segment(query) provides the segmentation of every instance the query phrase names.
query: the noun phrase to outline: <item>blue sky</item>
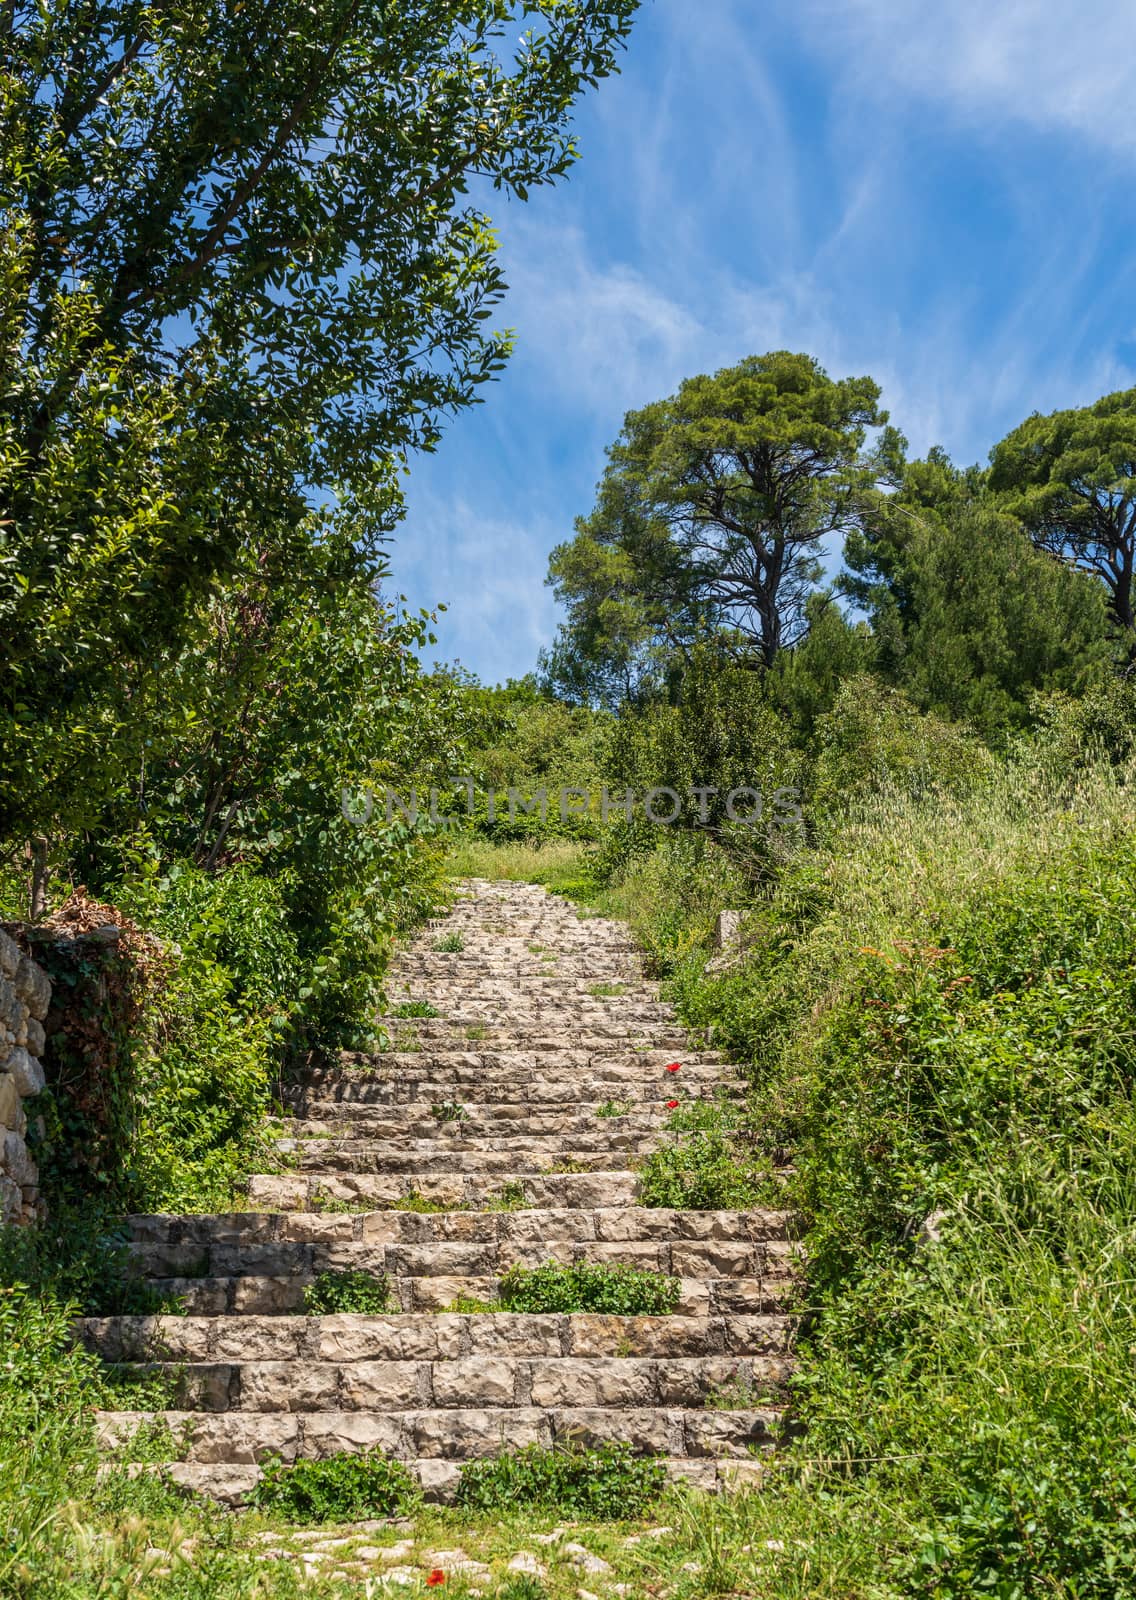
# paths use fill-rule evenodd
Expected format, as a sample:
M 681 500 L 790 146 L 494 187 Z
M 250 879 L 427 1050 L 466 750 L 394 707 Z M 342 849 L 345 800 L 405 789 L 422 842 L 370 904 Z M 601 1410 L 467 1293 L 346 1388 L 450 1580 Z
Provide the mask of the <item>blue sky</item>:
M 407 484 L 409 515 L 392 549 L 393 580 L 415 606 L 447 603 L 436 652 L 494 682 L 529 671 L 559 620 L 545 580 L 548 552 L 590 507 L 605 454 L 627 410 L 671 393 L 684 377 L 778 347 L 812 352 L 834 376 L 870 373 L 916 452 L 940 442 L 959 463 L 983 459 L 992 443 L 1029 412 L 1079 404 L 1136 382 L 1136 15 L 1129 0 L 947 0 L 926 8 L 905 0 L 645 0 L 621 72 L 586 100 L 576 123 L 583 156 L 568 182 L 521 205 L 493 198 L 509 295 L 499 322 L 516 330 L 518 348 L 504 379 L 485 390 L 486 403 L 451 424 L 436 456 L 415 460 Z

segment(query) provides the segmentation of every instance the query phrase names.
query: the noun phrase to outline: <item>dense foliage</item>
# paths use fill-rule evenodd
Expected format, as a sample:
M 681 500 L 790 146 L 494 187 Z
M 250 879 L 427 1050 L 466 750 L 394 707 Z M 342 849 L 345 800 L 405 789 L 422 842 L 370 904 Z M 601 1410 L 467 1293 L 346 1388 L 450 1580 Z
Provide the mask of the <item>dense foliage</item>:
M 678 1279 L 620 1264 L 580 1262 L 570 1266 L 549 1262 L 532 1269 L 514 1265 L 502 1276 L 499 1293 L 500 1305 L 505 1310 L 522 1313 L 603 1313 L 617 1315 L 665 1315 L 673 1313 L 681 1292 Z
M 463 1468 L 457 1491 L 458 1505 L 475 1512 L 502 1512 L 521 1508 L 595 1520 L 628 1520 L 644 1514 L 659 1497 L 664 1483 L 663 1464 L 652 1459 L 633 1456 L 629 1445 L 606 1443 L 594 1448 L 571 1444 L 548 1449 L 535 1445 L 469 1463 Z
M 288 1520 L 304 1523 L 347 1522 L 398 1515 L 413 1507 L 420 1497 L 418 1485 L 404 1464 L 373 1450 L 362 1453 L 289 1463 L 276 1460 L 268 1461 L 252 1496 L 252 1503 Z

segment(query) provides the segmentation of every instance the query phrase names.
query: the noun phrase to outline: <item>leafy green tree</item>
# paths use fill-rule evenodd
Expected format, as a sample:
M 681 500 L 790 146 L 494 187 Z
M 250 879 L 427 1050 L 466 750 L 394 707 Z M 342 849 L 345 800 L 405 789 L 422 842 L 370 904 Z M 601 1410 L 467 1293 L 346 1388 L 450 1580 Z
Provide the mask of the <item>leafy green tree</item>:
M 141 663 L 157 674 L 176 658 L 194 608 L 250 550 L 290 539 L 314 503 L 334 494 L 354 510 L 364 568 L 391 527 L 399 456 L 436 442 L 445 414 L 472 402 L 506 357 L 508 338 L 488 328 L 503 288 L 487 216 L 466 198 L 472 184 L 520 197 L 564 174 L 576 157 L 569 119 L 580 92 L 613 70 L 638 0 L 347 0 L 262 7 L 194 0 L 172 9 L 135 0 L 17 0 L 0 11 L 0 601 L 6 656 L 0 680 L 0 837 L 73 830 L 137 766 L 140 719 L 122 684 Z M 528 20 L 509 61 L 502 42 Z M 46 779 L 34 781 L 35 761 L 47 746 Z
M 870 617 L 876 642 L 875 670 L 924 710 L 971 723 L 988 737 L 997 737 L 1029 720 L 1031 699 L 1037 691 L 1079 692 L 1105 669 L 1110 650 L 1103 589 L 1088 577 L 1058 565 L 1033 546 L 1020 525 L 987 490 L 978 469 L 956 470 L 941 450 L 933 450 L 926 461 L 907 463 L 901 488 L 894 496 L 880 498 L 876 513 L 848 537 L 843 588 Z
M 683 383 L 676 395 L 629 414 L 610 455 L 593 512 L 578 522 L 576 539 L 552 551 L 549 582 L 570 613 L 557 648 L 562 677 L 577 669 L 579 683 L 601 690 L 622 682 L 627 693 L 651 663 L 712 634 L 730 640 L 737 654 L 767 668 L 805 633 L 807 600 L 817 587 L 824 542 L 858 525 L 865 492 L 881 472 L 895 467 L 903 441 L 885 427 L 871 456 L 864 454 L 868 430 L 886 425 L 877 385 L 869 378 L 830 379 L 813 357 L 776 351 Z
M 1133 580 L 1136 569 L 1136 388 L 1107 395 L 1090 406 L 1042 415 L 1035 413 L 1004 438 L 991 453 L 990 487 L 1005 496 L 1005 505 L 1024 524 L 1037 547 L 1076 569 L 1095 575 L 1104 585 L 1113 619 L 1125 635 L 1129 655 L 1136 654 L 1136 615 L 1133 598 Z
M 343 585 L 339 569 L 349 559 L 350 529 L 320 527 L 302 560 L 294 547 L 285 562 L 270 551 L 199 610 L 189 644 L 176 663 L 138 695 L 140 713 L 153 743 L 131 793 L 106 806 L 77 862 L 85 879 L 120 900 L 117 884 L 139 870 L 165 877 L 181 862 L 209 873 L 240 865 L 276 880 L 306 976 L 295 998 L 296 1021 L 311 1036 L 357 1026 L 373 999 L 392 933 L 431 903 L 439 870 L 427 820 L 414 825 L 392 804 L 388 817 L 384 792 L 426 791 L 463 768 L 463 711 L 452 685 L 421 672 L 417 652 L 431 642 L 428 617 L 402 615 L 361 585 Z

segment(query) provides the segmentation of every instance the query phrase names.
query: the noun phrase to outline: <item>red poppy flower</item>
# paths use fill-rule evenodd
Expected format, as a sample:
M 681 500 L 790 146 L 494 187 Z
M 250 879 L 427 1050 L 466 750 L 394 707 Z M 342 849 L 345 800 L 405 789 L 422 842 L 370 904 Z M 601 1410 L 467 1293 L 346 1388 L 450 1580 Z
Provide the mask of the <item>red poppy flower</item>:
M 673 1110 L 677 1108 L 680 1102 L 674 1099 L 666 1101 L 666 1108 L 669 1110 Z
M 681 1064 L 676 1062 L 674 1063 L 668 1064 L 665 1070 L 669 1073 L 678 1073 L 681 1069 Z
M 435 1569 L 428 1574 L 425 1581 L 427 1586 L 437 1586 L 443 1584 L 446 1580 L 446 1576 L 443 1570 Z

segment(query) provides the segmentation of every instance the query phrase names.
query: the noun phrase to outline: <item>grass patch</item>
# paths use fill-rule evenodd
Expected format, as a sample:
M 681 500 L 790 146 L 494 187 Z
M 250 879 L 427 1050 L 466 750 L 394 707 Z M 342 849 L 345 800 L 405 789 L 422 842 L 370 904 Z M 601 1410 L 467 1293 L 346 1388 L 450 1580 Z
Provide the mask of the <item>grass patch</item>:
M 446 953 L 461 953 L 465 947 L 464 936 L 459 932 L 451 932 L 440 936 L 433 941 L 432 948 L 435 952 Z
M 429 1019 L 437 1018 L 442 1014 L 430 1002 L 421 1000 L 411 1000 L 399 1003 L 388 1015 L 393 1018 L 408 1019 L 416 1018 Z
M 535 883 L 565 894 L 566 888 L 579 887 L 586 875 L 586 864 L 589 858 L 586 845 L 570 841 L 551 840 L 540 844 L 510 843 L 495 844 L 485 840 L 461 836 L 448 845 L 447 871 L 452 876 Z
M 482 1209 L 488 1212 L 510 1212 L 531 1208 L 531 1203 L 523 1184 L 518 1181 L 512 1181 L 505 1184 L 484 1202 Z
M 372 1450 L 356 1454 L 343 1454 L 320 1460 L 301 1460 L 289 1465 L 276 1458 L 265 1464 L 262 1477 L 250 1495 L 250 1503 L 287 1521 L 309 1523 L 341 1522 L 397 1515 L 415 1507 L 420 1499 L 418 1485 L 405 1465 Z
M 627 986 L 622 983 L 599 983 L 589 987 L 587 991 L 590 996 L 597 998 L 613 998 L 623 996 L 627 991 Z
M 599 1312 L 620 1315 L 670 1315 L 676 1310 L 681 1290 L 678 1278 L 618 1264 L 580 1262 L 567 1267 L 553 1262 L 531 1269 L 513 1266 L 500 1278 L 499 1306 L 506 1311 L 533 1313 Z
M 392 1312 L 392 1298 L 389 1280 L 385 1274 L 356 1271 L 330 1271 L 319 1274 L 304 1290 L 304 1307 L 306 1315 L 315 1316 L 343 1314 L 382 1315 Z
M 622 1520 L 641 1515 L 657 1502 L 665 1484 L 663 1464 L 652 1458 L 636 1458 L 627 1445 L 605 1444 L 595 1448 L 572 1446 L 549 1449 L 535 1445 L 468 1464 L 463 1468 L 457 1491 L 457 1504 L 466 1510 L 486 1512 L 523 1508 L 597 1520 Z

